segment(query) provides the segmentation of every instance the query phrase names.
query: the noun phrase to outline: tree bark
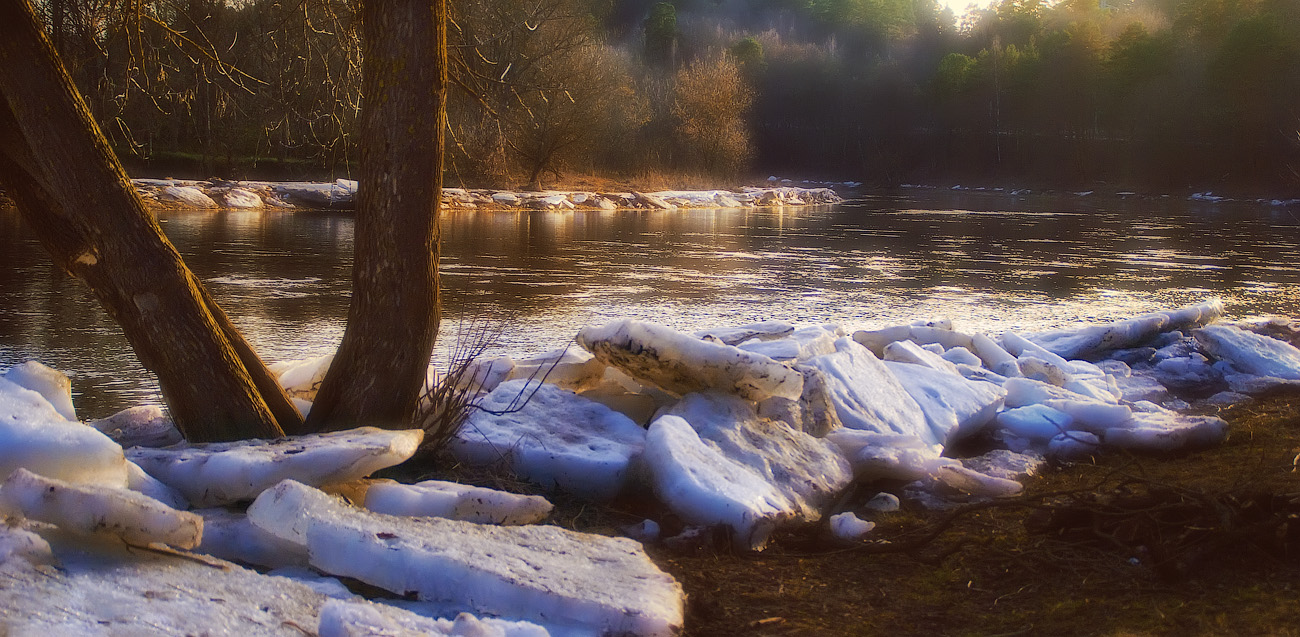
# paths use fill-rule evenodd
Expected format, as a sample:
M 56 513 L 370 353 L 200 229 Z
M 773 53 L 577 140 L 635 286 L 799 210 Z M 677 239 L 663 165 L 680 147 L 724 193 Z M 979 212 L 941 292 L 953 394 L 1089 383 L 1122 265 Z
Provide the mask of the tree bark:
M 409 427 L 417 407 L 439 322 L 438 254 L 440 197 L 444 141 L 446 85 L 446 0 L 367 0 L 362 4 L 363 68 L 363 107 L 360 124 L 360 173 L 351 302 L 346 332 L 308 418 L 307 427 L 315 430 L 367 425 Z
M 0 180 L 8 185 L 24 219 L 59 266 L 88 285 L 109 314 L 120 325 L 141 362 L 157 376 L 172 417 L 186 438 L 194 442 L 280 436 L 286 430 L 301 431 L 301 417 L 282 389 L 183 262 L 133 188 L 39 24 L 29 0 L 0 0 Z

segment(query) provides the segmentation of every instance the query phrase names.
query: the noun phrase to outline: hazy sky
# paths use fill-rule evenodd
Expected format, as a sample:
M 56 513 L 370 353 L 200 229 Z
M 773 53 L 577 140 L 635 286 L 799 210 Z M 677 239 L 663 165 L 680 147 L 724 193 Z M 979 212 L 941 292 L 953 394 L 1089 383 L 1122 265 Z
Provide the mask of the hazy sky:
M 965 14 L 967 9 L 970 4 L 974 4 L 985 7 L 991 4 L 992 0 L 939 0 L 941 5 L 945 5 L 950 8 L 958 18 Z

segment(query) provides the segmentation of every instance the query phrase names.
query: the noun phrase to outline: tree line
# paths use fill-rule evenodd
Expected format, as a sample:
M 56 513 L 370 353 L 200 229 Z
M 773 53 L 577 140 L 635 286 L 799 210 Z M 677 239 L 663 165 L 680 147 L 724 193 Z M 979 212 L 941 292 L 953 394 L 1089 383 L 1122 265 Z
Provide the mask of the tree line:
M 461 0 L 450 6 L 447 178 L 464 185 L 544 184 L 568 172 L 603 174 L 689 173 L 728 178 L 753 171 L 859 179 L 879 186 L 913 182 L 1080 186 L 1104 182 L 1131 189 L 1234 188 L 1282 193 L 1300 188 L 1300 3 L 1282 0 L 1007 0 L 958 18 L 932 0 Z M 349 174 L 357 162 L 361 56 L 356 0 L 155 0 L 143 17 L 124 0 L 43 0 L 38 4 L 52 39 L 100 124 L 126 162 L 206 176 Z

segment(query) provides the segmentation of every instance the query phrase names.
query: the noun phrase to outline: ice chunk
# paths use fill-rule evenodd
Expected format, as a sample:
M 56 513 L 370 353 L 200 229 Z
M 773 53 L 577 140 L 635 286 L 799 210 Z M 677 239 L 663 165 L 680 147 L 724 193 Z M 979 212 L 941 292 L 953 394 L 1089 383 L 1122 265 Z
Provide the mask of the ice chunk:
M 1226 374 L 1224 378 L 1232 392 L 1249 395 L 1258 395 L 1285 389 L 1300 390 L 1300 381 L 1295 380 L 1245 374 Z
M 784 498 L 786 507 L 792 511 L 791 519 L 810 522 L 820 519 L 822 510 L 832 504 L 839 494 L 852 480 L 851 468 L 834 444 L 794 429 L 782 422 L 760 419 L 750 403 L 734 396 L 714 393 L 710 394 L 689 394 L 662 414 L 683 417 L 698 433 L 703 444 L 714 449 L 731 461 L 745 466 L 774 487 Z
M 7 476 L 20 467 L 42 475 L 72 482 L 123 487 L 127 482 L 127 468 L 122 448 L 102 433 L 78 423 L 66 420 L 38 393 L 0 378 L 0 476 Z
M 512 377 L 516 363 L 509 357 L 502 356 L 496 358 L 476 360 L 469 364 L 464 374 L 459 380 L 459 387 L 476 391 L 491 392 L 508 379 Z
M 897 433 L 918 436 L 928 443 L 937 444 L 941 442 L 927 424 L 925 413 L 884 364 L 867 349 L 850 338 L 842 338 L 836 341 L 837 352 L 813 358 L 806 364 L 825 373 L 828 381 L 827 385 L 836 408 L 837 415 L 845 427 L 883 433 Z
M 1126 376 L 1119 376 L 1113 377 L 1124 401 L 1133 402 L 1144 400 L 1155 402 L 1162 401 L 1170 397 L 1170 391 L 1149 373 L 1139 373 Z
M 543 497 L 517 494 L 437 480 L 429 480 L 409 485 L 392 482 L 382 482 L 373 485 L 367 490 L 364 503 L 366 509 L 379 513 L 406 516 L 432 516 L 480 523 L 510 525 L 541 523 L 550 513 L 554 506 Z
M 1034 404 L 1005 410 L 997 415 L 997 422 L 1005 429 L 1020 437 L 1038 441 L 1046 441 L 1069 429 L 1073 423 L 1073 418 L 1066 413 L 1041 404 Z
M 1107 446 L 1146 452 L 1165 452 L 1178 450 L 1187 447 L 1204 447 L 1220 443 L 1226 436 L 1228 424 L 1218 417 L 1184 415 L 1157 407 L 1155 411 L 1134 412 L 1127 426 L 1108 428 L 1101 438 Z
M 655 494 L 682 518 L 695 525 L 730 525 L 736 545 L 755 550 L 763 549 L 775 527 L 793 517 L 786 498 L 777 488 L 747 467 L 730 460 L 715 448 L 704 443 L 690 424 L 676 416 L 664 416 L 652 422 L 648 432 L 643 462 L 647 467 Z
M 718 328 L 699 331 L 692 335 L 698 338 L 715 341 L 727 345 L 737 346 L 752 339 L 759 339 L 759 341 L 769 341 L 783 338 L 791 335 L 796 330 L 793 325 L 778 321 L 768 321 L 732 328 Z
M 1223 305 L 1220 300 L 1214 299 L 1206 302 L 1169 311 L 1158 312 L 1106 324 L 1085 326 L 1077 329 L 1056 331 L 1032 335 L 1031 339 L 1051 351 L 1067 359 L 1097 358 L 1111 351 L 1136 347 L 1150 341 L 1162 332 L 1182 329 L 1207 324 L 1223 315 Z
M 884 349 L 884 360 L 895 362 L 912 364 L 955 375 L 959 372 L 954 364 L 931 352 L 925 350 L 911 341 L 900 341 L 887 345 Z
M 47 400 L 64 419 L 70 421 L 77 421 L 71 395 L 71 380 L 64 374 L 37 361 L 32 360 L 12 367 L 4 374 L 3 378 L 20 386 L 38 393 Z
M 190 186 L 169 186 L 162 189 L 160 193 L 160 199 L 173 201 L 189 207 L 204 209 L 212 209 L 218 207 L 216 203 L 200 189 Z
M 327 374 L 333 358 L 333 353 L 304 360 L 286 361 L 272 365 L 269 368 L 277 377 L 281 386 L 288 392 L 291 397 L 309 401 L 314 401 L 321 384 Z
M 859 518 L 852 512 L 843 512 L 830 517 L 829 521 L 832 534 L 838 539 L 846 541 L 856 541 L 861 539 L 871 532 L 876 526 L 875 522 L 866 521 Z
M 460 461 L 476 465 L 486 465 L 504 462 L 519 476 L 548 488 L 555 488 L 597 499 L 608 499 L 616 495 L 625 483 L 630 461 L 644 446 L 645 430 L 625 416 L 603 405 L 554 386 L 533 381 L 515 380 L 506 382 L 486 396 L 449 443 L 448 448 Z
M 505 380 L 537 380 L 579 393 L 598 387 L 604 379 L 606 365 L 583 350 L 566 348 L 549 352 L 536 357 L 516 361 Z
M 307 587 L 286 578 L 268 577 L 225 562 L 126 549 L 119 544 L 97 543 L 90 547 L 84 538 L 67 536 L 56 531 L 40 531 L 53 548 L 60 568 L 9 564 L 0 569 L 0 616 L 10 629 L 21 635 L 285 635 L 301 635 L 315 628 L 322 597 Z
M 894 494 L 885 492 L 881 492 L 874 496 L 862 506 L 871 511 L 886 513 L 898 511 L 901 507 L 900 499 Z
M 1300 350 L 1290 344 L 1277 339 L 1228 326 L 1209 326 L 1193 331 L 1194 338 L 1210 355 L 1230 362 L 1234 368 L 1243 373 L 1294 380 L 1300 380 Z
M 935 476 L 944 483 L 963 492 L 973 495 L 999 497 L 1009 497 L 1017 495 L 1023 490 L 1023 486 L 1017 481 L 986 475 L 977 471 L 969 469 L 956 462 L 950 462 L 939 466 Z
M 107 418 L 87 422 L 88 425 L 103 433 L 125 448 L 137 446 L 152 447 L 164 447 L 181 442 L 183 437 L 172 421 L 158 405 L 148 405 L 128 408 Z
M 347 601 L 332 598 L 321 607 L 319 627 L 315 633 L 321 637 L 408 637 L 431 636 L 466 637 L 546 637 L 550 634 L 543 627 L 527 622 L 514 622 L 497 619 L 479 619 L 467 613 L 460 614 L 454 620 L 426 618 L 411 612 L 363 601 Z
M 764 355 L 781 362 L 801 362 L 820 355 L 835 352 L 834 342 L 839 336 L 836 332 L 821 326 L 810 326 L 797 329 L 786 338 L 775 340 L 759 340 L 743 343 L 738 346 L 744 350 Z
M 288 478 L 314 485 L 351 481 L 376 471 L 403 462 L 414 454 L 423 438 L 423 431 L 419 429 L 396 431 L 365 427 L 345 431 L 289 437 L 273 440 L 250 440 L 221 443 L 184 444 L 162 449 L 136 447 L 128 451 L 129 458 L 151 475 L 181 492 L 196 507 L 209 507 L 253 499 L 264 490 Z
M 853 333 L 852 338 L 878 357 L 884 356 L 884 348 L 891 343 L 907 340 L 911 337 L 911 325 L 898 325 L 875 330 L 861 330 Z
M 977 433 L 996 416 L 1003 404 L 1006 393 L 1002 388 L 988 383 L 968 380 L 957 374 L 913 364 L 885 361 L 886 367 L 921 408 L 924 413 L 933 437 L 942 444 L 947 445 Z
M 817 437 L 823 437 L 829 432 L 842 426 L 837 414 L 826 375 L 818 369 L 804 365 L 796 365 L 796 369 L 804 376 L 804 385 L 802 395 L 798 401 L 794 401 L 779 397 L 772 397 L 758 403 L 759 416 L 785 422 L 796 429 Z
M 306 566 L 308 562 L 307 552 L 301 544 L 283 539 L 252 524 L 245 513 L 232 511 L 221 507 L 194 510 L 193 513 L 203 518 L 203 536 L 200 544 L 194 551 L 223 559 L 272 568 Z
M 163 503 L 172 508 L 179 510 L 185 510 L 189 508 L 189 503 L 184 496 L 174 489 L 151 476 L 133 462 L 127 461 L 128 478 L 126 487 Z
M 1100 438 L 1094 433 L 1082 431 L 1066 431 L 1052 438 L 1049 442 L 1047 450 L 1048 455 L 1059 460 L 1072 461 L 1086 458 L 1096 453 L 1100 446 Z
M 684 597 L 680 585 L 651 562 L 637 541 L 578 533 L 547 525 L 502 527 L 435 518 L 407 518 L 365 512 L 300 483 L 286 481 L 265 492 L 248 510 L 253 523 L 288 540 L 306 543 L 313 567 L 334 575 L 354 578 L 402 595 L 411 594 L 423 600 L 463 604 L 475 612 L 544 621 L 606 634 L 673 635 L 682 628 Z
M 223 194 L 223 200 L 227 208 L 238 209 L 257 209 L 262 208 L 264 204 L 262 198 L 256 193 L 246 189 L 240 188 L 232 188 Z
M 632 377 L 678 395 L 699 391 L 715 390 L 733 393 L 750 400 L 759 401 L 772 396 L 796 399 L 801 395 L 803 378 L 797 371 L 768 357 L 725 345 L 703 341 L 662 326 L 630 320 L 622 320 L 599 327 L 584 327 L 577 336 L 578 342 L 605 363 L 617 367 Z
M 840 447 L 842 453 L 848 458 L 858 480 L 865 481 L 880 479 L 914 480 L 934 476 L 940 467 L 957 461 L 940 457 L 940 448 L 936 445 L 928 443 L 915 436 L 900 434 L 885 434 L 845 428 L 830 432 L 825 438 Z
M 29 530 L 6 524 L 0 523 L 0 572 L 3 572 L 4 565 L 11 560 L 24 560 L 29 563 L 36 564 L 50 563 L 53 559 L 50 545 L 43 537 Z M 4 593 L 0 593 L 1 599 Z
M 1212 366 L 1207 358 L 1199 353 L 1194 352 L 1187 356 L 1181 357 L 1172 357 L 1161 360 L 1154 366 L 1153 372 L 1157 380 L 1164 385 L 1177 390 L 1203 391 L 1218 385 L 1223 381 L 1222 374 Z
M 138 493 L 118 488 L 89 485 L 78 485 L 44 477 L 21 468 L 13 472 L 0 488 L 0 510 L 57 525 L 63 529 L 80 533 L 103 533 L 119 536 L 125 543 L 141 546 L 159 542 L 182 548 L 192 548 L 199 544 L 203 529 L 202 519 L 196 515 L 176 510 L 158 501 Z
M 969 349 L 962 347 L 957 347 L 946 351 L 941 355 L 944 360 L 954 364 L 954 370 L 956 365 L 964 365 L 977 367 L 983 365 L 983 361 Z
M 981 455 L 960 460 L 964 467 L 988 476 L 1009 480 L 1018 480 L 1035 475 L 1045 463 L 1043 456 L 1035 452 L 1016 452 L 1004 449 L 995 449 Z
M 984 362 L 984 366 L 991 371 L 1005 377 L 1018 377 L 1022 375 L 1017 358 L 992 339 L 982 334 L 974 334 L 972 338 L 972 345 L 971 350 Z

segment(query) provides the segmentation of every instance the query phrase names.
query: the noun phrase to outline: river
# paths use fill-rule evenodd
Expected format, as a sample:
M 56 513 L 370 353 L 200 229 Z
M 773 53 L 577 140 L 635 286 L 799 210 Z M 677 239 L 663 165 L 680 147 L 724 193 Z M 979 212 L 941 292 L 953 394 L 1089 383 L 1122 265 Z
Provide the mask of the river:
M 446 313 L 439 357 L 444 357 L 461 325 L 485 320 L 501 328 L 492 352 L 520 356 L 561 347 L 583 326 L 629 316 L 688 330 L 774 319 L 796 322 L 834 322 L 852 328 L 881 326 L 920 319 L 951 318 L 962 331 L 1042 330 L 1083 321 L 1108 321 L 1221 296 L 1233 317 L 1269 313 L 1300 317 L 1300 210 L 1249 203 L 1205 203 L 1156 198 L 996 195 L 906 191 L 900 194 L 864 196 L 841 205 L 818 208 L 543 212 L 454 211 L 444 214 L 442 266 Z M 331 352 L 342 336 L 348 304 L 353 222 L 349 214 L 333 212 L 164 212 L 159 217 L 165 232 L 266 361 L 302 358 Z M 13 210 L 0 210 L 0 370 L 33 357 L 72 375 L 79 416 L 96 418 L 131 405 L 159 401 L 155 382 L 139 365 L 119 331 L 82 285 L 57 271 Z

